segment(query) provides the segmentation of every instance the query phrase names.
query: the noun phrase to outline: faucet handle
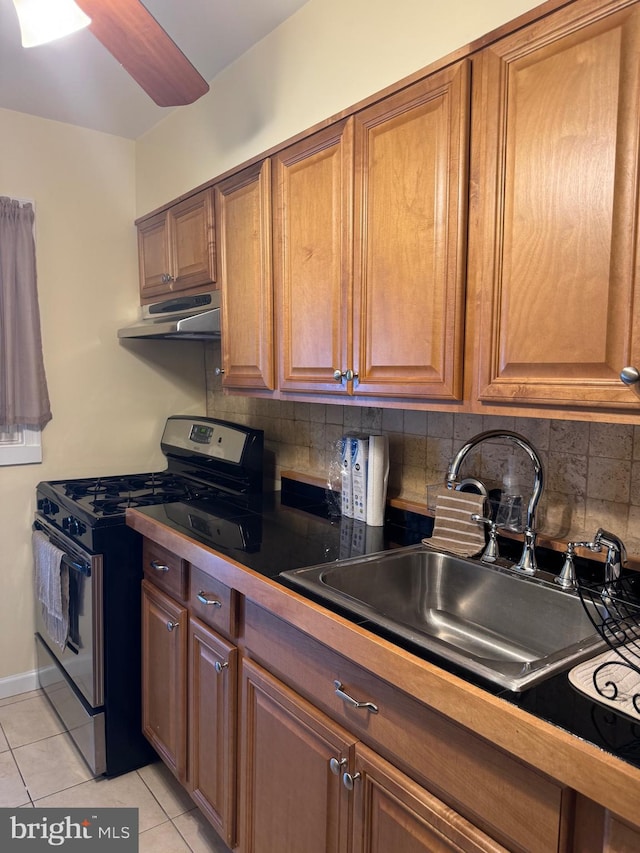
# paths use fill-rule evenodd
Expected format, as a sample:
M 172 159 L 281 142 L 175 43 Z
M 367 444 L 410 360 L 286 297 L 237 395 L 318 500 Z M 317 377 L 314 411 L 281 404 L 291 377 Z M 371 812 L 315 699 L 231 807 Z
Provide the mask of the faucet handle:
M 497 540 L 497 524 L 493 519 L 475 514 L 471 514 L 471 520 L 475 522 L 484 524 L 488 527 L 489 538 L 486 546 L 481 556 L 481 561 L 488 562 L 495 562 L 499 556 L 499 552 Z
M 584 548 L 588 548 L 593 551 L 601 551 L 600 547 L 596 542 L 578 541 L 569 541 L 567 545 L 565 553 L 565 560 L 559 575 L 554 578 L 554 581 L 564 589 L 576 589 L 578 585 L 574 562 L 575 549 L 579 547 Z

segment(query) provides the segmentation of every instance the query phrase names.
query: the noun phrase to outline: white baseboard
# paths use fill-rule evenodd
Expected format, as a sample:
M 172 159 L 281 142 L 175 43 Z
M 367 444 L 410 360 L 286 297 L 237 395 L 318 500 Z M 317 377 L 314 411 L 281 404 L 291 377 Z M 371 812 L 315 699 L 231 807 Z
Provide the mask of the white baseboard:
M 35 690 L 39 688 L 37 676 L 37 670 L 18 674 L 17 675 L 0 678 L 0 699 L 10 698 L 17 695 Z

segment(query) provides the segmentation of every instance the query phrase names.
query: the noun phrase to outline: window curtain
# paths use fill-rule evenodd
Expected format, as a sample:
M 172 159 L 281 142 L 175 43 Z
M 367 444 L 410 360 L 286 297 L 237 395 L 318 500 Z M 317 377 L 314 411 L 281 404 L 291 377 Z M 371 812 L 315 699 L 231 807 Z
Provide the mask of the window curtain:
M 34 211 L 31 204 L 0 196 L 0 425 L 7 427 L 24 426 L 42 428 L 52 419 L 43 360 L 37 288 L 35 245 L 33 233 Z

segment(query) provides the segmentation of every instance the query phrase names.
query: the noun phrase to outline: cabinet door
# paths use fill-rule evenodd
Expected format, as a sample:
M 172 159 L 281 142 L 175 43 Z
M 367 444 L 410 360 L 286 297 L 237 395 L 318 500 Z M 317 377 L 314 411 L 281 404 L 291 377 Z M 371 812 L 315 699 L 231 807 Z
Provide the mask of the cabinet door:
M 350 302 L 352 258 L 352 223 L 353 121 L 349 120 L 329 127 L 286 149 L 274 158 L 274 263 L 278 328 L 279 384 L 280 390 L 333 393 L 347 387 L 343 375 L 348 370 L 348 338 L 351 320 Z
M 640 123 L 640 9 L 636 3 L 611 13 L 618 3 L 584 0 L 571 5 L 483 51 L 475 66 L 474 151 L 469 280 L 476 284 L 479 325 L 478 398 L 483 401 L 637 407 L 637 394 L 622 385 L 618 377 L 623 366 L 640 364 L 639 297 L 637 275 L 639 174 L 637 164 Z
M 357 375 L 355 393 L 453 400 L 461 399 L 465 272 L 470 65 L 465 61 L 430 77 L 358 113 L 355 118 L 355 267 L 353 368 Z
M 171 238 L 172 264 L 173 280 L 170 291 L 179 293 L 194 292 L 211 288 L 216 279 L 215 260 L 215 235 L 214 226 L 213 193 L 210 188 L 190 197 L 171 207 L 167 213 Z
M 171 258 L 169 246 L 167 215 L 163 212 L 147 219 L 138 224 L 138 244 L 141 303 L 150 302 L 157 298 L 170 293 L 170 284 Z
M 216 279 L 215 239 L 213 193 L 212 189 L 207 189 L 175 204 L 167 210 L 138 222 L 138 242 L 141 304 L 147 303 L 170 297 L 174 294 L 186 295 L 211 290 Z
M 216 215 L 219 232 L 219 248 L 221 276 L 223 386 L 232 388 L 270 390 L 274 388 L 273 297 L 271 242 L 271 162 L 266 160 L 229 178 L 215 187 Z
M 194 800 L 229 846 L 235 844 L 236 775 L 235 771 L 236 749 L 237 649 L 194 618 L 190 622 L 190 707 L 189 722 L 190 744 L 190 789 Z
M 353 814 L 352 853 L 387 853 L 391 851 L 406 853 L 451 853 L 461 851 L 468 853 L 500 853 L 508 853 L 504 848 L 365 746 L 357 743 L 353 777 Z
M 188 629 L 187 610 L 147 581 L 142 581 L 142 704 L 143 732 L 164 761 L 182 783 L 186 780 L 187 766 L 187 645 Z
M 242 767 L 243 773 L 241 846 L 245 853 L 346 853 L 348 793 L 341 783 L 340 772 L 334 774 L 331 769 L 331 758 L 339 762 L 347 758 L 353 739 L 340 727 L 255 664 L 243 661 Z

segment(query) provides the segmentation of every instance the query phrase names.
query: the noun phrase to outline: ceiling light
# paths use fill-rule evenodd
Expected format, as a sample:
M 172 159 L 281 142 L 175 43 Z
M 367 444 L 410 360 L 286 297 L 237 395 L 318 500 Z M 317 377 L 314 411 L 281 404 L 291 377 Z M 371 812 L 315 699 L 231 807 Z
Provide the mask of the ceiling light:
M 71 0 L 13 0 L 17 12 L 21 30 L 22 42 L 22 47 L 30 47 L 52 41 L 89 25 L 92 20 Z

